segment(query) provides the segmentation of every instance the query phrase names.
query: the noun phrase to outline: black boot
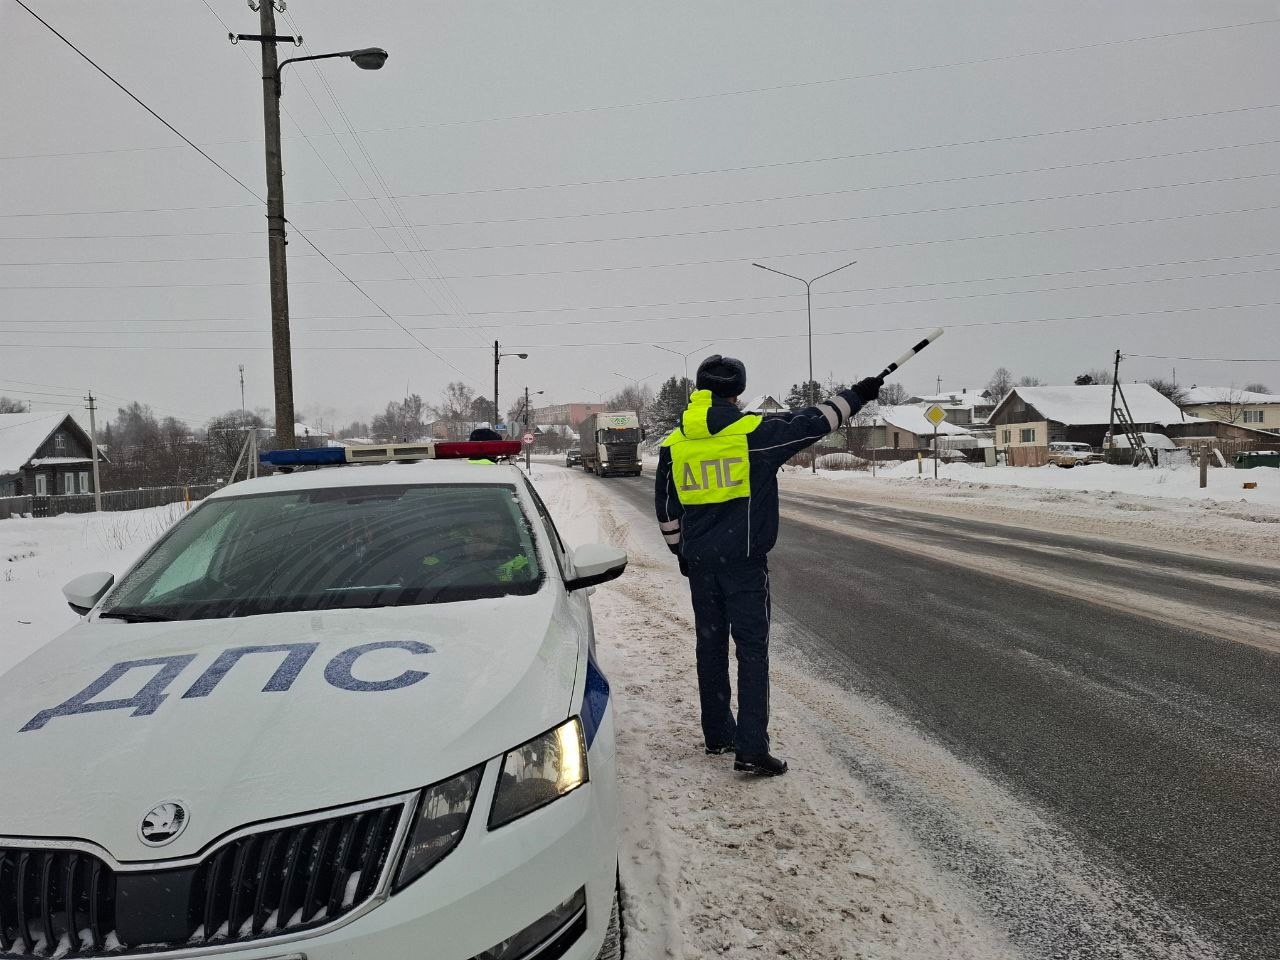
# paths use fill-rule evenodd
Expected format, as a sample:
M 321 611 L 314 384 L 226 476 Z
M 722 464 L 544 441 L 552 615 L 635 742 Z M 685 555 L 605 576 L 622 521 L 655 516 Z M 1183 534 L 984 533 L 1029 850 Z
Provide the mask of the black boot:
M 788 765 L 786 761 L 775 757 L 768 753 L 749 755 L 738 753 L 735 757 L 734 770 L 762 776 L 779 776 L 786 773 L 788 769 Z
M 722 755 L 735 752 L 735 748 L 733 744 L 709 745 L 705 745 L 705 754 L 710 756 L 715 755 Z

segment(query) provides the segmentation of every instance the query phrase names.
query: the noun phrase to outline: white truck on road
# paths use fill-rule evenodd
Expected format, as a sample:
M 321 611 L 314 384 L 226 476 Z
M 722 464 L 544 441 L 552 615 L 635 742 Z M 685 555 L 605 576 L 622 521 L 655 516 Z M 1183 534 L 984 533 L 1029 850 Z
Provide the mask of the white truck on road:
M 644 437 L 637 413 L 632 411 L 592 413 L 578 425 L 582 469 L 602 477 L 612 474 L 639 476 L 642 468 L 639 446 Z

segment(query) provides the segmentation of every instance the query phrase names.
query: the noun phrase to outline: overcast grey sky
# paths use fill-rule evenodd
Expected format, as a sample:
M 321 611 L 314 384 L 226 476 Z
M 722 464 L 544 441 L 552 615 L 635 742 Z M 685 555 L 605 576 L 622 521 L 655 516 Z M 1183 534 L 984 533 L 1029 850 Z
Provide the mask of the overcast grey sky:
M 982 384 L 997 365 L 1060 384 L 1122 352 L 1188 358 L 1271 358 L 1267 364 L 1136 358 L 1125 361 L 1125 379 L 1176 373 L 1182 384 L 1280 383 L 1280 4 L 1273 2 L 749 2 L 612 4 L 391 0 L 365 5 L 293 0 L 278 26 L 305 37 L 305 54 L 381 44 L 392 56 L 377 74 L 335 60 L 285 71 L 286 199 L 290 219 L 439 356 L 424 351 L 297 237 L 289 244 L 297 408 L 364 420 L 407 388 L 435 402 L 445 381 L 462 377 L 489 396 L 493 339 L 531 356 L 502 364 L 505 399 L 527 384 L 556 401 L 594 399 L 642 376 L 654 385 L 681 370 L 680 354 L 707 343 L 748 363 L 749 393 L 780 392 L 806 375 L 804 287 L 750 266 L 753 260 L 809 277 L 856 258 L 858 265 L 814 287 L 815 370 L 855 379 L 879 369 L 926 327 L 947 326 L 949 334 L 901 375 L 911 391 Z M 268 406 L 271 396 L 264 216 L 254 199 L 123 95 L 11 0 L 0 0 L 0 391 L 51 409 L 92 386 L 110 407 L 133 397 L 194 422 L 238 406 L 237 364 L 245 364 L 249 406 Z M 32 8 L 256 191 L 264 192 L 257 45 L 227 43 L 227 28 L 256 33 L 258 21 L 242 0 L 171 0 L 165 3 L 26 0 Z

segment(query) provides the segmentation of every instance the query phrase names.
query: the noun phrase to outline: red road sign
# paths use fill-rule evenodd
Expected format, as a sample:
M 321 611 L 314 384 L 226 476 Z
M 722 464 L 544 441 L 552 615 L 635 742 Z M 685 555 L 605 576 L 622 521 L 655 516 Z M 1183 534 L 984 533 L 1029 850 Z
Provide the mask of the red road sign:
M 521 438 L 522 442 L 525 446 L 531 445 L 535 442 L 535 438 L 533 434 L 529 433 L 525 433 Z

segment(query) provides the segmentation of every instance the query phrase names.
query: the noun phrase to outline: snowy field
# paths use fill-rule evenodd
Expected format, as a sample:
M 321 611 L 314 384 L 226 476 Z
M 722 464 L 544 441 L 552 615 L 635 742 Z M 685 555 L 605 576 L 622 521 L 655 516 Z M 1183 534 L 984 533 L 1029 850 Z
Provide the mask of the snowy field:
M 1207 489 L 1200 490 L 1197 467 L 1150 469 L 1101 464 L 1066 469 L 1050 466 L 1037 468 L 987 467 L 969 464 L 939 464 L 939 480 L 932 479 L 932 461 L 925 461 L 922 476 L 913 460 L 879 471 L 876 477 L 861 471 L 819 471 L 816 477 L 806 470 L 789 467 L 779 479 L 784 491 L 841 496 L 882 504 L 1019 526 L 1104 537 L 1152 547 L 1280 563 L 1280 469 L 1210 468 Z M 1243 490 L 1244 482 L 1257 483 L 1256 490 Z

